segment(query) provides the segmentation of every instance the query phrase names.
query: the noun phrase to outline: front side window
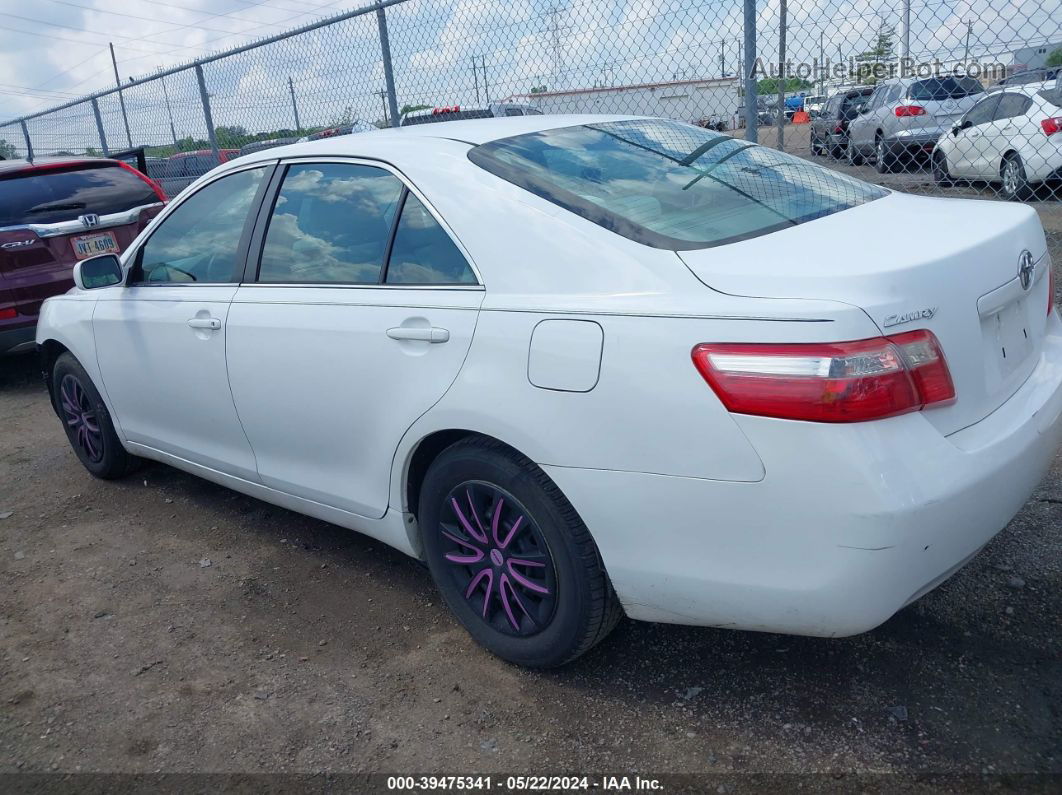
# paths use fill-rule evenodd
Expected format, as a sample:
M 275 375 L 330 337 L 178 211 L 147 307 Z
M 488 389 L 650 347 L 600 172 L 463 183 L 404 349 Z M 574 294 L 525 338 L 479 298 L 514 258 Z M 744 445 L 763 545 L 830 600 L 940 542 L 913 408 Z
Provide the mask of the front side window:
M 257 168 L 228 175 L 207 185 L 182 202 L 161 222 L 138 252 L 132 278 L 134 283 L 228 283 L 239 281 L 239 245 L 266 168 Z
M 970 126 L 974 126 L 990 122 L 997 107 L 999 102 L 1000 94 L 994 94 L 982 100 L 972 108 L 965 116 L 964 121 Z
M 887 194 L 885 190 L 784 153 L 690 125 L 664 120 L 635 120 L 565 127 L 501 139 L 472 148 L 468 158 L 487 171 L 620 235 L 653 247 L 677 250 L 704 248 L 751 238 L 858 206 Z
M 474 274 L 458 248 L 420 200 L 409 192 L 403 206 L 387 266 L 386 283 L 393 284 L 474 284 L 476 280 Z
M 259 281 L 278 283 L 333 283 L 362 284 L 379 283 L 392 225 L 404 187 L 399 179 L 384 169 L 362 165 L 335 163 L 290 165 L 279 191 L 265 238 L 259 270 Z

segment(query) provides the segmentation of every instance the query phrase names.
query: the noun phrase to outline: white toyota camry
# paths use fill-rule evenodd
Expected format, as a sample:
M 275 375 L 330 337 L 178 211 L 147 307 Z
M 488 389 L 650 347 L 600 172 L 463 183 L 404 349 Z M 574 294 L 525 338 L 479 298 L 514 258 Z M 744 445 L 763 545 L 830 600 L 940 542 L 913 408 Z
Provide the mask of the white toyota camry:
M 873 628 L 958 570 L 1015 515 L 1048 469 L 1062 434 L 1062 321 L 1052 306 L 1051 263 L 1036 212 L 1015 204 L 915 197 L 882 189 L 766 148 L 675 121 L 623 117 L 530 116 L 417 126 L 269 149 L 224 164 L 196 182 L 150 224 L 120 259 L 103 255 L 77 265 L 74 290 L 44 303 L 37 338 L 56 412 L 80 461 L 98 478 L 121 477 L 141 458 L 158 460 L 258 498 L 362 532 L 424 560 L 457 620 L 490 651 L 523 665 L 551 666 L 573 659 L 604 637 L 623 613 L 635 619 L 823 636 L 845 636 Z

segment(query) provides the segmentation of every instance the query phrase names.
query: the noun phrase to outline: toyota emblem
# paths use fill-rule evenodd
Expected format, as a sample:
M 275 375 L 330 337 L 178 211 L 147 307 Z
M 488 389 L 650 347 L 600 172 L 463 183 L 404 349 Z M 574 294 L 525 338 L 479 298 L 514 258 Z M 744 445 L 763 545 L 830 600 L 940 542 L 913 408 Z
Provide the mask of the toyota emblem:
M 1035 268 L 1033 257 L 1031 253 L 1027 250 L 1023 250 L 1019 256 L 1018 269 L 1018 277 L 1023 290 L 1029 290 L 1032 284 Z

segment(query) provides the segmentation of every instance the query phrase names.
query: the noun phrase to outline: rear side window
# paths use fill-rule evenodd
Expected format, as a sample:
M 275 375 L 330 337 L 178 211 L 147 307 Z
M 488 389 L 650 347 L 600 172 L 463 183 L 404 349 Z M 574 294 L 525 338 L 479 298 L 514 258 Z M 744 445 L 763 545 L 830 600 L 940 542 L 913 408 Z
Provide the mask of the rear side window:
M 160 201 L 153 188 L 136 174 L 124 168 L 110 164 L 71 169 L 34 171 L 20 175 L 16 174 L 0 180 L 0 193 L 3 197 L 0 207 L 0 227 L 27 224 L 46 224 L 75 219 L 80 215 L 91 214 L 103 215 L 121 212 Z
M 677 250 L 704 248 L 751 238 L 854 207 L 886 195 L 883 189 L 817 166 L 799 158 L 690 125 L 662 120 L 636 120 L 567 127 L 500 139 L 471 149 L 468 158 L 489 172 L 620 235 L 653 247 Z
M 869 94 L 857 94 L 857 95 L 845 97 L 842 108 L 842 116 L 852 111 L 857 107 L 867 101 Z
M 422 203 L 414 194 L 408 193 L 404 202 L 387 266 L 386 284 L 474 284 L 476 279 L 460 250 Z
M 278 283 L 324 283 L 375 284 L 380 280 L 393 221 L 404 187 L 400 180 L 384 169 L 356 164 L 317 163 L 290 166 L 279 191 L 266 234 L 259 270 L 259 281 Z
M 985 90 L 978 80 L 968 77 L 955 78 L 950 76 L 943 78 L 933 78 L 917 81 L 911 84 L 908 94 L 910 99 L 918 101 L 940 101 L 960 98 L 981 93 Z

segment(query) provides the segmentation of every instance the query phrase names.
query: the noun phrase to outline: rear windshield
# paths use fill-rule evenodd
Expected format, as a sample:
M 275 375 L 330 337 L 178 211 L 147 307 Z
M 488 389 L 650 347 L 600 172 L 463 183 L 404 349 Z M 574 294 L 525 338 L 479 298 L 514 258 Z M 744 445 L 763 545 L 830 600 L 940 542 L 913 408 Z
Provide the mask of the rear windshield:
M 472 119 L 492 118 L 494 114 L 488 109 L 476 109 L 470 110 L 455 111 L 440 113 L 427 113 L 420 115 L 404 117 L 401 122 L 402 126 L 415 124 Z
M 912 100 L 929 101 L 939 101 L 964 97 L 981 93 L 985 90 L 982 85 L 977 79 L 969 77 L 947 77 L 943 78 L 932 78 L 915 82 L 910 87 L 908 94 Z
M 711 247 L 762 235 L 854 207 L 886 195 L 885 190 L 812 164 L 800 158 L 686 124 L 658 119 L 600 123 L 549 130 L 497 140 L 471 149 L 468 157 L 477 165 L 518 186 L 629 239 L 658 248 L 685 250 Z
M 0 181 L 0 227 L 25 224 L 44 224 L 72 220 L 83 214 L 96 214 L 101 215 L 120 212 L 160 201 L 151 186 L 131 171 L 112 165 L 96 165 L 72 170 L 44 170 L 12 175 Z

